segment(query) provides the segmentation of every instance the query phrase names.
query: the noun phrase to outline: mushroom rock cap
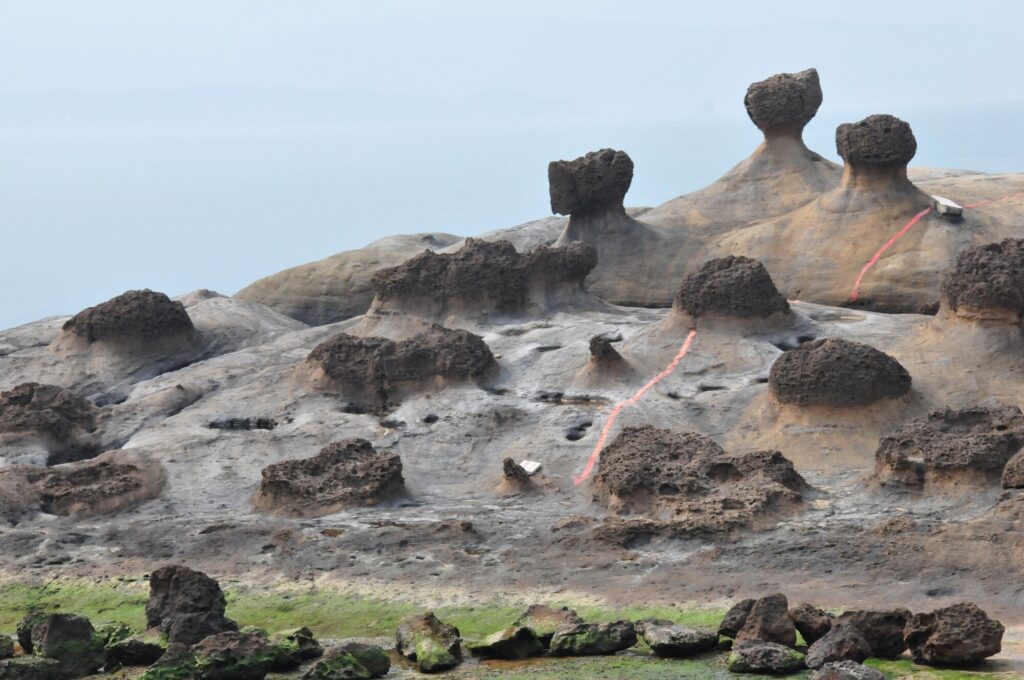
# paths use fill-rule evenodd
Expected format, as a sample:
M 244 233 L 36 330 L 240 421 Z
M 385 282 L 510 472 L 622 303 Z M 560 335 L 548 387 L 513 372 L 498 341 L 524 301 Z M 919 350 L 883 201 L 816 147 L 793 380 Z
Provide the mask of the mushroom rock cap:
M 674 300 L 674 308 L 695 318 L 711 314 L 716 314 L 729 317 L 745 317 L 764 318 L 776 313 L 788 312 L 790 308 L 784 296 L 780 294 L 767 270 L 760 262 L 743 256 L 728 256 L 707 261 L 698 270 L 685 278 Z
M 597 363 L 604 364 L 616 363 L 623 361 L 623 357 L 614 347 L 611 341 L 603 335 L 594 335 L 589 342 L 589 349 L 591 360 Z
M 943 278 L 941 289 L 943 305 L 957 315 L 974 316 L 983 311 L 995 311 L 997 316 L 1004 316 L 1008 313 L 1017 323 L 1024 319 L 1024 239 L 1007 239 L 997 244 L 993 243 L 975 247 L 960 253 Z
M 805 126 L 815 115 L 823 100 L 818 72 L 813 68 L 796 73 L 782 73 L 754 83 L 748 87 L 744 102 L 748 115 L 754 123 L 766 136 L 784 134 L 799 136 Z
M 136 340 L 154 340 L 191 332 L 194 327 L 182 302 L 173 301 L 164 294 L 146 289 L 128 291 L 107 301 L 81 311 L 63 325 L 63 331 L 90 343 L 99 341 Z
M 634 165 L 631 159 L 625 152 L 606 148 L 585 155 L 570 161 L 560 160 L 549 163 L 548 170 L 550 198 L 552 213 L 576 215 L 608 210 L 624 210 L 623 201 L 632 181 Z
M 526 254 L 520 254 L 509 241 L 489 242 L 469 237 L 461 249 L 453 253 L 424 252 L 400 265 L 378 272 L 372 281 L 376 292 L 373 310 L 401 310 L 418 316 L 435 317 L 451 312 L 521 314 L 533 308 L 544 308 L 570 301 L 582 292 L 584 279 L 597 263 L 596 251 L 592 246 L 579 242 L 571 242 L 559 247 L 541 246 Z
M 52 438 L 54 443 L 67 444 L 77 439 L 77 435 L 95 430 L 98 410 L 92 403 L 60 387 L 35 383 L 24 383 L 0 394 L 0 434 L 39 435 Z
M 836 147 L 838 153 L 848 165 L 859 166 L 901 167 L 907 165 L 916 153 L 917 143 L 909 124 L 894 116 L 883 114 L 875 114 L 854 123 L 845 123 L 838 126 L 836 132 Z
M 911 376 L 896 359 L 868 345 L 837 338 L 826 338 L 805 343 L 780 355 L 769 371 L 769 386 L 771 393 L 779 402 L 804 406 L 815 405 L 841 407 L 868 405 L 885 398 L 899 397 L 909 392 L 911 385 Z

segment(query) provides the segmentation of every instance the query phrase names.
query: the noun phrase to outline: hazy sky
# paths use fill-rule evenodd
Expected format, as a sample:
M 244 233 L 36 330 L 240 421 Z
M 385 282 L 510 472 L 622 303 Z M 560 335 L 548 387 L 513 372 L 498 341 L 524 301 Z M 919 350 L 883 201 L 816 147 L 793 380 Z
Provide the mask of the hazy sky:
M 785 2 L 424 1 L 98 0 L 0 0 L 0 328 L 56 313 L 71 313 L 131 287 L 151 287 L 175 294 L 206 286 L 230 293 L 258 277 L 393 233 L 436 229 L 466 235 L 547 214 L 545 162 L 603 146 L 625 147 L 638 163 L 630 204 L 656 204 L 708 182 L 750 152 L 758 137 L 741 108 L 746 85 L 773 73 L 818 67 L 826 100 L 807 137 L 819 152 L 835 156 L 830 137 L 836 123 L 883 111 L 906 117 L 918 133 L 921 164 L 958 164 L 984 170 L 1021 169 L 1022 5 L 1009 2 Z

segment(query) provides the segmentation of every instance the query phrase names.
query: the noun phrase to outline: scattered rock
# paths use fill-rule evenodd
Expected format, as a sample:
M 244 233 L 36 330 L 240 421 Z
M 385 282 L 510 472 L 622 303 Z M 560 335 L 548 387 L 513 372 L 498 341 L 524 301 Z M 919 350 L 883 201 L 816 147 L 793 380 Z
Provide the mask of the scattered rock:
M 904 367 L 892 357 L 868 345 L 839 338 L 826 338 L 808 342 L 783 353 L 772 365 L 769 376 L 769 385 L 772 395 L 781 402 L 803 406 L 816 405 L 838 407 L 869 405 L 882 399 L 899 397 L 910 392 L 911 377 Z
M 832 626 L 835 618 L 832 614 L 810 604 L 804 603 L 797 607 L 790 609 L 789 614 L 796 628 L 808 645 L 812 645 L 828 633 Z
M 1014 323 L 1021 323 L 1024 318 L 1024 239 L 1011 239 L 996 243 L 992 243 L 971 248 L 960 253 L 944 276 L 941 285 L 942 305 L 958 316 L 970 319 L 989 320 L 1004 320 Z
M 985 612 L 972 603 L 960 603 L 928 613 L 914 615 L 907 623 L 904 631 L 905 641 L 917 663 L 939 666 L 963 666 L 977 663 L 1000 652 L 1004 626 L 997 621 L 990 619 Z
M 1024 488 L 1024 449 L 1015 455 L 1009 460 L 1004 468 L 1001 479 L 1003 488 Z
M 624 198 L 631 184 L 633 173 L 633 162 L 625 152 L 606 148 L 589 153 L 572 161 L 559 160 L 549 163 L 548 174 L 552 213 L 574 216 L 611 210 L 622 209 Z
M 396 651 L 405 657 L 416 662 L 421 672 L 435 672 L 454 667 L 462 662 L 461 638 L 458 628 L 440 621 L 433 613 L 429 612 L 406 620 L 399 626 L 396 635 Z
M 826 664 L 810 675 L 810 680 L 887 680 L 887 676 L 882 671 L 851 661 L 841 661 Z
M 48 614 L 34 624 L 31 630 L 31 646 L 34 654 L 58 661 L 58 674 L 68 678 L 78 678 L 95 672 L 103 666 L 106 658 L 102 640 L 95 637 L 95 630 L 87 618 L 70 614 Z
M 0 660 L 6 659 L 14 656 L 14 640 L 9 636 L 0 634 Z
M 292 670 L 311 660 L 318 658 L 323 655 L 323 648 L 310 629 L 305 627 L 276 632 L 270 641 L 273 654 L 270 670 L 275 671 L 285 671 Z
M 672 658 L 684 658 L 711 651 L 717 647 L 719 636 L 715 631 L 681 625 L 666 620 L 648 619 L 637 623 L 635 627 L 638 632 L 650 647 L 653 653 L 659 657 Z
M 503 477 L 510 482 L 521 484 L 526 484 L 530 482 L 530 476 L 524 468 L 512 458 L 506 457 L 503 461 Z
M 900 426 L 893 432 L 881 438 L 876 454 L 875 476 L 885 482 L 920 488 L 936 483 L 968 482 L 990 484 L 997 482 L 1010 461 L 1024 446 L 1024 415 L 1017 406 L 974 406 L 961 409 L 944 408 L 930 411 L 925 420 L 917 420 Z
M 757 640 L 776 643 L 791 647 L 796 645 L 796 631 L 793 621 L 790 617 L 787 597 L 781 593 L 775 593 L 757 599 L 752 606 L 743 626 L 735 637 L 736 641 Z
M 129 340 L 153 340 L 191 333 L 194 329 L 192 322 L 182 303 L 173 301 L 164 294 L 148 290 L 131 290 L 100 304 L 83 310 L 66 322 L 62 328 L 65 333 L 72 334 L 87 342 Z
M 633 624 L 627 620 L 604 624 L 578 624 L 574 627 L 557 631 L 552 637 L 549 648 L 550 652 L 553 656 L 578 656 L 611 655 L 634 646 L 637 642 L 637 635 Z
M 849 165 L 879 166 L 906 166 L 915 155 L 917 147 L 916 141 L 909 124 L 893 116 L 881 114 L 869 116 L 855 123 L 840 124 L 836 131 L 836 146 L 838 155 Z
M 757 127 L 768 136 L 786 135 L 800 137 L 804 127 L 815 115 L 823 100 L 823 96 L 817 71 L 812 68 L 796 73 L 781 73 L 751 84 L 748 88 L 744 101 L 748 115 Z
M 406 340 L 394 341 L 379 337 L 359 337 L 341 333 L 316 346 L 306 360 L 302 370 L 313 387 L 329 391 L 336 391 L 369 409 L 382 410 L 396 406 L 405 394 L 437 387 L 440 382 L 458 382 L 482 379 L 496 367 L 496 360 L 485 342 L 478 336 L 463 330 L 453 330 L 434 324 L 429 329 Z
M 905 608 L 895 608 L 890 610 L 853 610 L 844 612 L 837 619 L 833 626 L 848 626 L 858 631 L 868 643 L 871 649 L 871 656 L 881 658 L 896 658 L 907 648 L 902 635 L 904 627 L 913 614 Z
M 31 654 L 35 652 L 32 640 L 32 630 L 36 624 L 45 620 L 52 613 L 44 611 L 30 609 L 25 615 L 16 627 L 16 634 L 18 643 L 26 654 Z
M 303 674 L 302 680 L 342 680 L 357 679 L 361 680 L 386 676 L 391 669 L 391 662 L 386 652 L 379 646 L 353 642 L 347 642 L 329 650 L 323 658 Z
M 584 291 L 583 281 L 597 263 L 597 253 L 591 246 L 576 241 L 557 247 L 540 246 L 526 254 L 518 253 L 512 243 L 505 241 L 490 242 L 470 237 L 458 252 L 444 254 L 427 251 L 396 267 L 378 272 L 374 278 L 376 297 L 370 312 L 404 312 L 421 318 L 442 319 L 451 314 L 474 316 L 514 316 L 546 310 L 576 301 Z
M 96 419 L 100 411 L 87 400 L 79 397 L 60 387 L 30 382 L 21 384 L 9 390 L 0 393 L 0 453 L 11 444 L 30 439 L 38 441 L 48 452 L 46 464 L 55 464 L 89 457 L 95 453 L 95 446 L 91 436 L 97 429 Z
M 851 626 L 836 625 L 827 633 L 811 645 L 806 654 L 805 662 L 809 668 L 818 669 L 831 662 L 844 661 L 862 662 L 872 655 L 872 648 L 859 630 Z
M 191 647 L 191 652 L 195 660 L 195 671 L 197 680 L 263 680 L 272 666 L 274 654 L 266 637 L 259 633 L 221 632 L 206 637 Z
M 470 650 L 473 655 L 488 659 L 501 659 L 512 660 L 529 658 L 543 655 L 545 648 L 533 630 L 524 626 L 513 626 L 497 632 L 487 637 L 482 641 L 470 646 Z
M 25 656 L 0 660 L 0 680 L 53 680 L 61 675 L 60 665 L 56 660 L 40 657 Z
M 196 660 L 189 646 L 182 643 L 171 643 L 164 654 L 159 660 L 143 673 L 139 680 L 197 680 L 196 671 Z
M 108 665 L 112 663 L 119 666 L 148 666 L 153 664 L 163 656 L 167 648 L 166 643 L 157 636 L 151 635 L 132 635 L 131 637 L 106 644 Z
M 707 261 L 698 270 L 685 278 L 677 294 L 673 305 L 675 309 L 684 312 L 694 319 L 709 315 L 744 318 L 763 318 L 791 310 L 787 301 L 779 292 L 764 266 L 758 261 L 743 256 L 729 256 Z
M 579 617 L 575 611 L 566 607 L 554 608 L 541 604 L 533 604 L 513 622 L 513 626 L 525 626 L 533 630 L 544 647 L 548 647 L 553 636 L 558 631 L 572 628 L 583 623 L 583 619 Z
M 743 627 L 756 601 L 755 599 L 749 598 L 740 601 L 732 606 L 726 613 L 718 628 L 718 635 L 731 638 L 735 638 Z
M 754 673 L 789 674 L 794 673 L 804 668 L 804 655 L 788 647 L 775 643 L 756 640 L 747 640 L 733 645 L 727 659 L 727 669 L 735 673 Z
M 346 507 L 377 504 L 403 495 L 405 491 L 401 460 L 397 454 L 375 450 L 370 442 L 364 439 L 351 439 L 327 445 L 314 457 L 272 464 L 263 469 L 261 485 L 255 500 L 256 508 L 288 515 L 308 517 L 330 514 Z
M 226 599 L 217 581 L 202 573 L 183 566 L 168 566 L 155 570 L 150 576 L 150 596 L 146 606 L 147 625 L 151 628 L 156 627 L 166 633 L 170 643 L 195 644 L 207 636 L 223 632 L 237 631 L 237 624 L 224 616 Z

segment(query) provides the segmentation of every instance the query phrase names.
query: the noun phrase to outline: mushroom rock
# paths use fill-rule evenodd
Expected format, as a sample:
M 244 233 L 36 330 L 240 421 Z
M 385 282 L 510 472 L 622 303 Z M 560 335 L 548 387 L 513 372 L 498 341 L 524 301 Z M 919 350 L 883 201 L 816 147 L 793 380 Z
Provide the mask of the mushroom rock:
M 875 477 L 885 485 L 898 485 L 921 489 L 936 484 L 995 485 L 999 482 L 1008 463 L 1024 446 L 1024 415 L 1018 406 L 974 406 L 961 409 L 944 408 L 930 411 L 927 418 L 902 425 L 881 439 L 876 454 Z
M 1024 239 L 1007 239 L 999 243 L 992 243 L 972 248 L 959 254 L 942 279 L 941 290 L 941 307 L 945 312 L 945 317 L 957 320 L 1021 325 L 1024 321 Z
M 592 386 L 607 386 L 613 382 L 626 383 L 634 376 L 635 372 L 633 367 L 619 352 L 614 345 L 622 336 L 610 337 L 605 334 L 599 334 L 591 337 L 588 344 L 589 352 L 589 358 L 586 363 L 577 374 L 581 385 Z
M 341 333 L 317 345 L 298 369 L 299 378 L 315 389 L 331 393 L 339 393 L 361 407 L 374 410 L 386 410 L 398 404 L 406 394 L 437 389 L 447 384 L 481 380 L 496 367 L 496 360 L 485 342 L 478 336 L 463 330 L 450 329 L 431 323 L 426 329 L 407 339 L 396 341 L 380 337 L 361 337 Z
M 934 273 L 971 242 L 974 235 L 959 222 L 951 222 L 930 209 L 934 200 L 908 180 L 906 167 L 916 150 L 916 141 L 908 123 L 890 115 L 874 115 L 857 122 L 839 125 L 836 134 L 837 151 L 846 161 L 840 185 L 785 215 L 728 233 L 718 245 L 723 252 L 751 256 L 765 263 L 782 289 L 804 301 L 835 305 L 852 303 L 882 311 L 914 312 L 939 299 Z M 919 220 L 899 238 L 867 272 L 862 269 L 892 236 L 902 230 L 914 217 Z
M 191 342 L 194 329 L 192 322 L 182 302 L 173 301 L 164 294 L 146 289 L 128 291 L 107 301 L 81 311 L 64 324 L 58 343 L 73 345 L 109 344 L 115 347 L 145 352 L 165 350 L 165 344 L 179 342 Z
M 985 612 L 972 603 L 960 603 L 928 613 L 916 614 L 907 622 L 904 632 L 905 641 L 916 663 L 940 666 L 965 666 L 977 663 L 1000 652 L 1002 639 L 1005 629 L 1000 622 L 990 619 Z
M 262 304 L 285 315 L 311 325 L 321 325 L 333 323 L 365 313 L 369 308 L 375 293 L 372 281 L 378 271 L 398 265 L 428 248 L 432 250 L 439 250 L 458 242 L 461 237 L 444 233 L 421 233 L 408 235 L 391 236 L 375 241 L 363 248 L 339 253 L 324 259 L 287 269 L 254 282 L 236 293 L 234 297 Z
M 0 455 L 9 461 L 41 464 L 66 462 L 90 456 L 95 453 L 94 435 L 100 410 L 90 402 L 58 386 L 33 383 L 24 383 L 0 394 Z
M 604 366 L 616 365 L 624 361 L 621 355 L 614 347 L 611 340 L 604 336 L 598 335 L 590 338 L 589 345 L 590 359 L 594 364 Z
M 763 320 L 780 315 L 788 317 L 790 307 L 786 299 L 778 290 L 764 266 L 758 261 L 743 256 L 728 256 L 707 261 L 697 271 L 690 274 L 683 280 L 673 303 L 673 313 L 692 326 L 699 326 L 707 322 L 746 320 Z
M 723 532 L 755 524 L 794 509 L 802 503 L 802 492 L 810 488 L 789 461 L 777 451 L 760 451 L 736 454 L 726 452 L 709 437 L 693 432 L 675 432 L 650 426 L 625 428 L 602 452 L 594 482 L 596 494 L 612 512 L 622 515 L 638 514 L 673 518 L 668 520 L 639 520 L 643 525 L 628 520 L 624 523 L 609 522 L 601 531 L 613 538 L 610 532 L 619 531 L 627 538 L 637 532 L 666 535 Z
M 750 156 L 708 187 L 672 200 L 644 214 L 644 220 L 650 224 L 699 230 L 709 234 L 780 216 L 805 204 L 839 185 L 842 172 L 840 167 L 807 148 L 802 139 L 803 129 L 816 113 L 823 100 L 818 72 L 812 68 L 796 73 L 781 73 L 749 85 L 743 102 L 751 120 L 764 134 L 764 140 Z
M 566 306 L 593 304 L 583 286 L 584 279 L 597 263 L 595 248 L 583 243 L 569 242 L 557 247 L 540 246 L 528 253 L 520 255 L 509 241 L 490 242 L 469 238 L 461 249 L 453 253 L 424 252 L 395 267 L 379 271 L 372 280 L 376 295 L 370 313 L 398 313 L 424 318 L 442 320 L 449 315 L 473 317 L 513 317 L 546 312 Z
M 392 500 L 403 495 L 405 491 L 401 460 L 397 454 L 377 451 L 366 439 L 350 439 L 325 446 L 315 457 L 272 464 L 263 469 L 261 485 L 255 499 L 255 506 L 259 509 L 280 514 L 303 517 L 313 517 L 331 514 L 347 507 L 373 505 Z
M 904 367 L 892 357 L 868 345 L 839 338 L 825 338 L 805 343 L 780 355 L 772 365 L 769 375 L 769 386 L 772 396 L 781 403 L 802 406 L 852 407 L 869 405 L 884 399 L 901 397 L 910 391 L 911 377 Z

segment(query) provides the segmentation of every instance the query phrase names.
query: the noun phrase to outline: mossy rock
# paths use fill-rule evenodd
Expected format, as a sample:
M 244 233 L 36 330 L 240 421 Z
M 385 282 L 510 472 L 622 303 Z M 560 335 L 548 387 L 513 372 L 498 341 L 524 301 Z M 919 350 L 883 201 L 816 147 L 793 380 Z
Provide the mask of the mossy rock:
M 779 644 L 757 640 L 750 640 L 738 643 L 734 646 L 727 659 L 727 667 L 729 671 L 736 673 L 756 673 L 787 674 L 796 673 L 805 667 L 805 654 Z
M 302 675 L 302 680 L 367 680 L 385 675 L 390 671 L 390 660 L 384 650 L 376 646 L 357 643 L 349 643 L 340 647 L 331 649 L 325 657 Z
M 257 633 L 226 632 L 210 636 L 193 646 L 191 650 L 195 658 L 195 673 L 197 680 L 262 680 L 273 665 L 275 658 L 275 653 L 266 637 Z
M 139 680 L 195 680 L 196 676 L 195 671 L 195 667 L 193 663 L 184 663 L 179 665 L 159 666 L 155 666 L 148 669 L 140 676 Z
M 164 636 L 153 633 L 145 633 L 132 636 L 107 645 L 108 665 L 129 666 L 149 666 L 161 658 L 167 649 L 167 642 Z
M 544 654 L 545 648 L 534 631 L 530 628 L 525 626 L 514 626 L 492 634 L 480 642 L 470 645 L 471 654 L 482 658 L 514 660 L 540 656 Z
M 80 677 L 95 672 L 105 664 L 106 652 L 103 638 L 99 636 L 87 618 L 70 614 L 47 614 L 32 627 L 31 634 L 32 647 L 34 655 L 59 661 L 60 673 L 67 677 Z
M 416 646 L 415 651 L 418 671 L 425 673 L 433 673 L 448 670 L 457 667 L 461 661 L 439 642 L 431 638 L 426 638 L 419 641 Z
M 274 655 L 274 659 L 271 670 L 278 671 L 292 670 L 311 660 L 318 658 L 323 655 L 323 648 L 317 640 L 310 629 L 305 627 L 276 632 L 271 639 L 271 648 Z
M 56 660 L 29 656 L 11 658 L 0 661 L 0 680 L 53 680 L 60 677 L 60 665 Z
M 6 635 L 0 635 L 0 660 L 11 658 L 14 654 L 14 642 L 12 638 Z
M 140 632 L 124 623 L 109 623 L 98 627 L 96 630 L 96 636 L 103 642 L 104 646 L 108 648 L 112 645 L 125 640 L 139 633 Z
M 635 645 L 638 641 L 633 623 L 626 621 L 618 621 L 606 624 L 580 624 L 574 627 L 556 632 L 550 643 L 550 654 L 557 656 L 574 656 L 611 655 Z
M 20 645 L 26 654 L 31 654 L 33 651 L 33 644 L 31 638 L 31 633 L 34 626 L 45 619 L 51 613 L 43 610 L 30 610 L 17 625 L 16 633 L 18 641 Z

